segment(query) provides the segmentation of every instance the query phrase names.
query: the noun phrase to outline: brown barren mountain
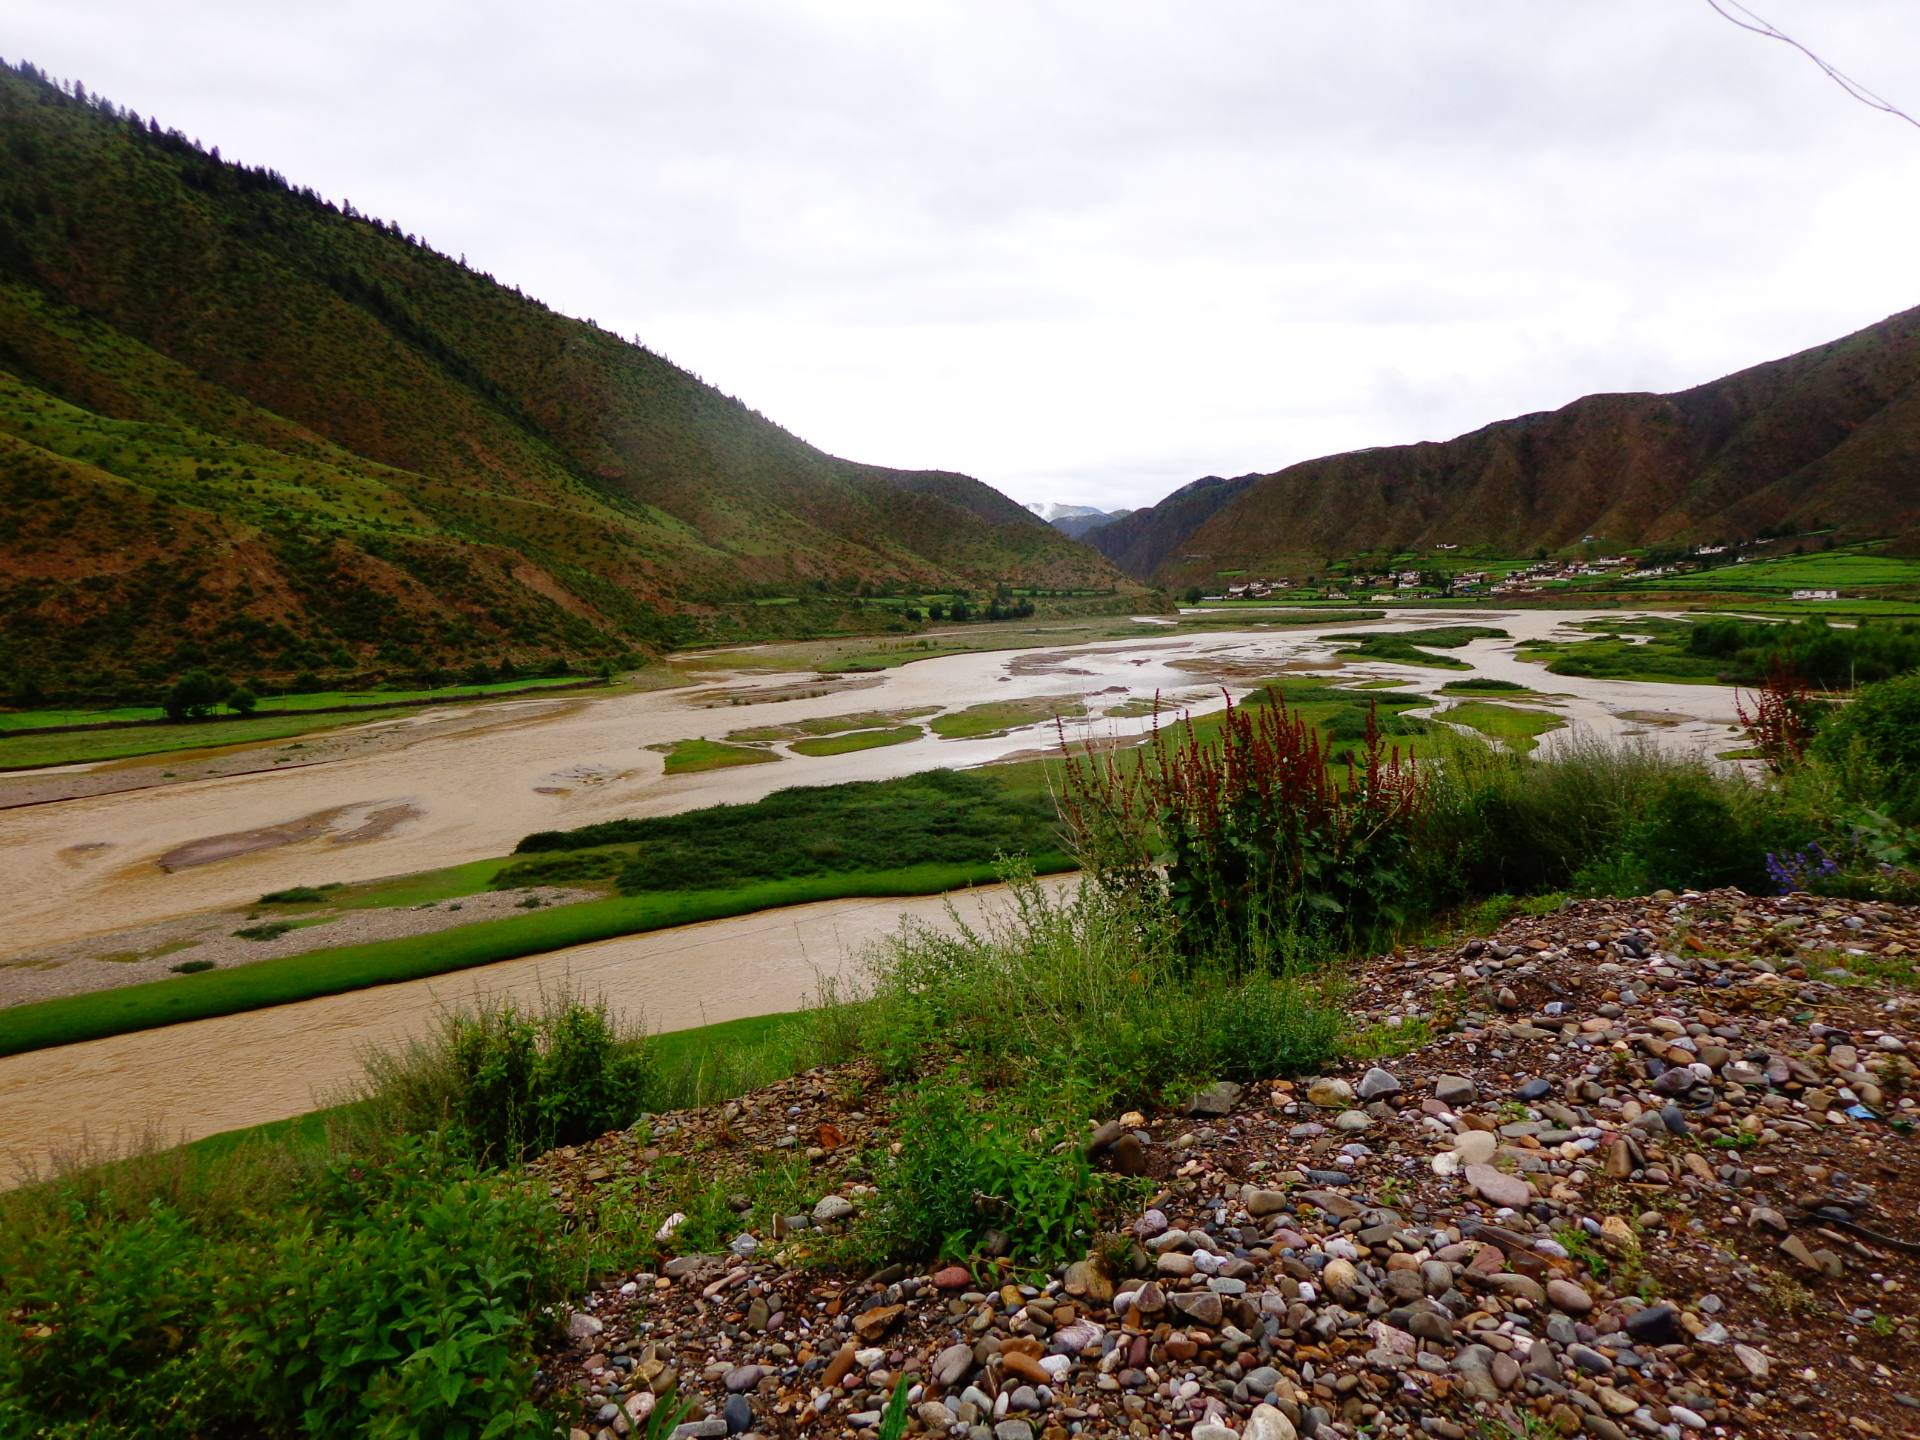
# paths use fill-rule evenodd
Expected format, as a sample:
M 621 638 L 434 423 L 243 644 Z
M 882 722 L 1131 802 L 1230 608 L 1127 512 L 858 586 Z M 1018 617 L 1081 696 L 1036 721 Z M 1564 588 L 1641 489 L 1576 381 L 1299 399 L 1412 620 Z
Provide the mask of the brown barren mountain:
M 1364 450 L 1305 462 L 1271 474 L 1196 481 L 1154 506 L 1091 532 L 1087 539 L 1131 575 L 1169 585 L 1210 582 L 1221 570 L 1286 570 L 1361 551 L 1421 549 L 1444 543 L 1521 553 L 1576 544 L 1590 534 L 1609 547 L 1751 536 L 1766 526 L 1823 524 L 1852 537 L 1904 534 L 1920 527 L 1920 309 L 1913 309 L 1834 342 L 1676 394 L 1601 394 L 1556 410 L 1506 420 L 1449 441 Z

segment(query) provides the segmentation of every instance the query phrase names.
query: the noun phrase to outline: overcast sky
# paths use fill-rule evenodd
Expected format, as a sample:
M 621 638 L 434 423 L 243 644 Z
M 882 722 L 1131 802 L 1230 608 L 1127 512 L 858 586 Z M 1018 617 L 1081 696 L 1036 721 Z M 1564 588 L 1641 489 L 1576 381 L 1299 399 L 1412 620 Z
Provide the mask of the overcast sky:
M 1203 473 L 1236 474 L 1357 447 L 1445 437 L 1598 390 L 1675 389 L 1826 340 L 1920 302 L 1920 131 L 1858 105 L 1789 48 L 1734 29 L 1699 0 L 1086 0 L 648 0 L 598 4 L 212 0 L 9 0 L 0 47 L 222 148 L 411 230 L 555 306 L 644 341 L 824 448 L 866 462 L 966 470 L 1020 499 L 1138 506 Z M 1754 8 L 1878 92 L 1920 115 L 1920 4 L 1913 0 L 1753 0 Z

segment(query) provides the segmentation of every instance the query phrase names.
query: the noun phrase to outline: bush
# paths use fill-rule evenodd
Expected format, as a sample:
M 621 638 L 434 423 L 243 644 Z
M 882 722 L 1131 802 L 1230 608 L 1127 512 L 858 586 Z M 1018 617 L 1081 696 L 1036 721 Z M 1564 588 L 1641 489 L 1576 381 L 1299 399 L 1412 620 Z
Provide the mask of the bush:
M 174 684 L 162 701 L 162 707 L 168 719 L 175 722 L 206 718 L 228 698 L 232 688 L 227 682 L 204 670 L 193 670 Z
M 1876 808 L 1903 825 L 1920 824 L 1920 671 L 1864 687 L 1855 699 L 1826 722 L 1812 743 L 1812 756 L 1832 772 L 1844 799 Z
M 0 1399 L 0 1434 L 83 1437 L 100 1429 L 165 1437 L 193 1435 L 221 1385 L 215 1358 L 195 1340 L 213 1307 L 216 1270 L 204 1265 L 206 1243 L 173 1208 L 157 1202 L 147 1213 L 124 1217 L 92 1211 L 78 1195 L 63 1195 L 69 1222 L 36 1235 L 33 1251 L 0 1271 Z
M 293 921 L 275 920 L 238 929 L 232 933 L 235 937 L 262 942 L 274 940 L 298 928 Z
M 257 904 L 311 904 L 325 902 L 330 892 L 344 887 L 336 882 L 321 887 L 297 886 L 262 894 Z
M 588 1004 L 566 996 L 548 996 L 537 1012 L 524 1012 L 509 1000 L 494 1000 L 442 1016 L 436 1033 L 399 1051 L 371 1055 L 360 1095 L 376 1127 L 419 1134 L 443 1129 L 456 1148 L 480 1164 L 510 1163 L 630 1125 L 645 1107 L 654 1084 L 653 1066 L 642 1036 L 618 1028 L 604 1003 Z
M 336 1166 L 315 1206 L 284 1226 L 223 1289 L 219 1337 L 229 1380 L 279 1429 L 324 1436 L 542 1436 L 553 1430 L 527 1400 L 534 1371 L 533 1320 L 541 1306 L 564 1292 L 550 1208 L 518 1184 L 479 1174 L 417 1142 L 404 1145 L 386 1166 Z
M 431 1141 L 403 1141 L 314 1173 L 292 1167 L 286 1150 L 263 1146 L 210 1160 L 185 1149 L 138 1156 L 14 1192 L 0 1206 L 0 1434 L 84 1440 L 92 1437 L 550 1435 L 553 1425 L 527 1402 L 543 1307 L 565 1294 L 572 1251 L 553 1239 L 559 1221 L 547 1201 L 516 1183 L 484 1175 Z
M 1631 894 L 1653 889 L 1735 885 L 1754 890 L 1769 889 L 1766 855 L 1804 843 L 1820 833 L 1812 808 L 1771 785 L 1716 771 L 1702 759 L 1665 753 L 1654 748 L 1591 743 L 1565 748 L 1549 762 L 1471 751 L 1454 758 L 1436 789 L 1436 805 L 1421 853 L 1424 899 L 1432 907 L 1495 894 L 1529 895 L 1569 889 L 1586 893 Z
M 236 686 L 225 697 L 224 704 L 231 713 L 242 716 L 253 713 L 258 707 L 258 697 L 253 691 L 243 686 Z

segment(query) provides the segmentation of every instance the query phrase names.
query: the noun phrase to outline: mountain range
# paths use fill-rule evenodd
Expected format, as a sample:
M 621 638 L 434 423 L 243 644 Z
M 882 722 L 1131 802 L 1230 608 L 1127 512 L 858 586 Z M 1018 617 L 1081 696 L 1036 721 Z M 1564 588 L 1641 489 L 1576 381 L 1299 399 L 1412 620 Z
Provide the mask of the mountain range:
M 1675 394 L 1598 394 L 1555 410 L 1505 420 L 1448 441 L 1369 449 L 1302 462 L 1279 471 L 1195 480 L 1158 503 L 1088 532 L 1087 540 L 1134 578 L 1169 587 L 1212 584 L 1222 572 L 1286 573 L 1317 568 L 1329 557 L 1453 545 L 1516 554 L 1562 549 L 1591 537 L 1602 546 L 1625 547 L 1751 537 L 1770 527 L 1828 528 L 1849 539 L 1920 531 L 1920 309 L 1912 309 L 1836 341 Z
M 1092 530 L 1132 513 L 1129 509 L 1103 510 L 1096 507 L 1049 502 L 1029 502 L 1026 508 L 1062 532 L 1076 539 L 1082 539 Z
M 30 66 L 0 67 L 0 670 L 95 688 L 208 662 L 245 674 L 447 664 L 506 655 L 587 658 L 846 619 L 858 595 L 999 586 L 1141 596 L 1107 561 L 984 484 L 954 472 L 885 470 L 825 454 L 641 345 L 554 311 L 384 221 L 365 216 L 75 88 L 63 91 Z

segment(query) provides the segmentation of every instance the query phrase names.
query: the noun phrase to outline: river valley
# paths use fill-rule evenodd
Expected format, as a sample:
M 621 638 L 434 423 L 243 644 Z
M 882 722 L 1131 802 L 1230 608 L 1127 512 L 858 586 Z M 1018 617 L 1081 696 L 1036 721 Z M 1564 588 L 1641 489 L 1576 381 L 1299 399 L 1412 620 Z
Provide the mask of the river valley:
M 1734 692 L 1713 685 L 1629 683 L 1556 676 L 1514 655 L 1516 645 L 1592 617 L 1574 611 L 1417 615 L 1318 627 L 1199 630 L 1142 622 L 1137 637 L 1044 649 L 987 651 L 929 659 L 792 695 L 796 674 L 768 666 L 769 654 L 680 690 L 503 701 L 443 732 L 430 713 L 400 721 L 400 739 L 327 762 L 164 784 L 188 757 L 155 757 L 150 787 L 0 809 L 0 852 L 8 856 L 9 912 L 0 958 L 247 902 L 276 887 L 373 878 L 503 855 L 531 831 L 754 800 L 785 786 L 887 778 L 938 767 L 974 766 L 1052 746 L 1051 723 L 972 740 L 935 738 L 823 757 L 783 752 L 777 761 L 668 777 L 654 745 L 861 711 L 956 710 L 990 700 L 1076 696 L 1089 712 L 1072 733 L 1122 736 L 1142 733 L 1152 719 L 1106 712 L 1161 694 L 1203 711 L 1276 671 L 1332 667 L 1335 647 L 1367 632 L 1471 621 L 1508 632 L 1452 651 L 1472 672 L 1363 660 L 1346 661 L 1340 675 L 1428 693 L 1469 675 L 1520 683 L 1538 692 L 1521 701 L 1565 720 L 1541 740 L 1546 750 L 1590 737 L 1644 736 L 1646 743 L 1714 754 L 1736 742 Z M 423 1033 L 438 1008 L 478 993 L 523 996 L 570 981 L 659 1030 L 793 1009 L 908 914 L 938 923 L 945 903 L 933 900 L 842 900 L 610 940 L 469 971 L 0 1059 L 0 1162 L 17 1171 L 91 1136 L 189 1138 L 302 1113 L 349 1083 L 363 1049 Z

